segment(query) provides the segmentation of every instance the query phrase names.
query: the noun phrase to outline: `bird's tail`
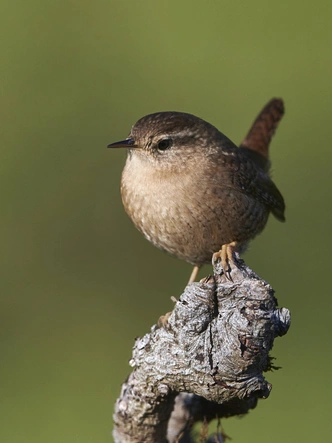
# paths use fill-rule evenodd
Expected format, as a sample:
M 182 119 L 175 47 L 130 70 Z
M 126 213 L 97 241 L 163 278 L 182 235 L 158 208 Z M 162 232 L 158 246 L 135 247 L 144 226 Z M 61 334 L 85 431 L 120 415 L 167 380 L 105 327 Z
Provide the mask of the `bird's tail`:
M 285 111 L 283 100 L 275 98 L 269 101 L 258 115 L 251 127 L 247 135 L 239 147 L 247 152 L 250 158 L 266 172 L 270 169 L 269 154 L 269 144 L 282 117 Z

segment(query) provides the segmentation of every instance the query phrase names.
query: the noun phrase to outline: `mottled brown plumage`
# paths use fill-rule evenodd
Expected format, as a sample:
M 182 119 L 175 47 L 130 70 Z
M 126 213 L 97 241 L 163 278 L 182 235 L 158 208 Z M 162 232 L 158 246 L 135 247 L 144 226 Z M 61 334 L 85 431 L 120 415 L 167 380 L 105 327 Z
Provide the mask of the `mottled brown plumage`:
M 250 240 L 263 230 L 270 212 L 283 222 L 285 205 L 282 196 L 268 175 L 269 164 L 267 147 L 283 112 L 282 100 L 273 99 L 263 110 L 254 123 L 242 145 L 238 148 L 223 134 L 210 124 L 201 119 L 190 114 L 175 112 L 161 112 L 145 116 L 135 124 L 126 140 L 109 145 L 109 147 L 128 147 L 128 157 L 123 171 L 121 183 L 121 193 L 125 209 L 139 231 L 157 247 L 194 265 L 197 269 L 203 264 L 220 257 L 225 271 L 230 271 L 229 265 L 234 264 L 233 251 L 242 252 Z M 198 272 L 193 272 L 192 281 Z

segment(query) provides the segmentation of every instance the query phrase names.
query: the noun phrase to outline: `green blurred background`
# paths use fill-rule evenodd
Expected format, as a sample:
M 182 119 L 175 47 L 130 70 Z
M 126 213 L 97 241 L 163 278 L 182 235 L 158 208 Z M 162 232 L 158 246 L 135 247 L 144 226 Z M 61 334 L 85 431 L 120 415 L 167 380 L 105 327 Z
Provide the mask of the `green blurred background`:
M 331 438 L 330 335 L 331 296 L 327 287 L 331 220 L 331 152 L 330 143 L 332 100 L 331 20 L 332 6 L 330 1 L 305 2 L 293 0 L 274 3 L 261 0 L 245 1 L 97 1 L 2 0 L 0 4 L 1 183 L 1 416 L 0 441 L 4 443 L 33 442 L 64 443 L 111 442 L 113 404 L 130 369 L 128 363 L 135 336 L 143 335 L 160 316 L 172 308 L 171 296 L 179 296 L 189 276 L 190 266 L 167 256 L 153 247 L 135 230 L 123 210 L 119 192 L 120 177 L 126 152 L 106 150 L 106 144 L 125 137 L 133 123 L 144 114 L 164 110 L 179 110 L 196 114 L 216 125 L 236 143 L 240 142 L 261 107 L 274 95 L 285 99 L 286 114 L 272 144 L 273 177 L 287 202 L 286 225 L 271 219 L 264 233 L 254 241 L 245 256 L 246 262 L 275 288 L 280 305 L 291 309 L 293 324 L 287 336 L 277 339 L 273 353 L 282 369 L 266 376 L 273 385 L 272 395 L 242 420 L 234 418 L 223 421 L 223 426 L 234 442 L 325 442 Z M 199 275 L 211 272 L 208 266 Z

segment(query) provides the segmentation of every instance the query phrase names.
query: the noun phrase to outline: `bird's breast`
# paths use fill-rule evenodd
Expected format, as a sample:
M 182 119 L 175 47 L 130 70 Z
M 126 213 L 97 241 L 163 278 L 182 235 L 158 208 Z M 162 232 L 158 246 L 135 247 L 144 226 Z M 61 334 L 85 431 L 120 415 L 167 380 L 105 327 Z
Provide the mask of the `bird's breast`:
M 192 215 L 190 212 L 190 206 L 185 190 L 185 179 L 155 170 L 148 165 L 146 167 L 140 163 L 137 164 L 135 159 L 128 160 L 123 171 L 121 183 L 121 191 L 123 203 L 127 213 L 135 225 L 144 235 L 149 241 L 159 248 L 185 259 L 183 255 L 184 251 L 182 245 L 184 239 L 193 228 Z
M 157 247 L 190 263 L 200 265 L 210 261 L 212 254 L 220 249 L 222 245 L 234 241 L 245 241 L 253 237 L 266 223 L 268 212 L 260 205 L 233 189 L 219 184 L 222 180 L 207 180 L 207 175 L 201 167 L 200 174 L 193 172 L 171 173 L 154 169 L 149 163 L 146 164 L 133 156 L 128 158 L 122 175 L 121 186 L 122 199 L 126 211 L 139 231 L 143 233 L 145 237 Z M 260 220 L 261 228 L 255 222 L 253 227 L 252 220 Z

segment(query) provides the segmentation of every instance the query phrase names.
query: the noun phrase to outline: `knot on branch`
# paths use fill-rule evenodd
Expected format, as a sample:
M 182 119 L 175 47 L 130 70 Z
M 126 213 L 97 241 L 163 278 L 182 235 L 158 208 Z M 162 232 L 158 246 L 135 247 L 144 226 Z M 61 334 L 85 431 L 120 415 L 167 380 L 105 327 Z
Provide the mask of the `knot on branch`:
M 117 403 L 115 421 L 119 423 L 120 415 L 124 421 L 130 416 L 131 426 L 136 419 L 144 429 L 145 436 L 143 440 L 118 440 L 122 442 L 142 441 L 149 442 L 175 441 L 170 437 L 172 424 L 179 429 L 179 424 L 174 424 L 183 418 L 182 431 L 188 424 L 188 416 L 195 420 L 205 417 L 226 416 L 243 413 L 256 406 L 257 398 L 267 398 L 272 386 L 264 379 L 263 372 L 271 368 L 269 353 L 273 345 L 274 338 L 286 334 L 290 324 L 290 313 L 285 307 L 278 310 L 273 288 L 244 265 L 244 261 L 239 261 L 239 268 L 232 272 L 232 281 L 227 280 L 216 264 L 215 275 L 204 281 L 188 285 L 175 305 L 174 310 L 161 321 L 161 326 L 154 325 L 148 334 L 136 341 L 131 362 L 134 369 L 126 385 L 129 390 Z M 169 423 L 169 440 L 166 439 L 166 429 L 175 398 L 180 393 L 188 393 L 177 398 L 185 399 L 177 413 L 175 408 Z

